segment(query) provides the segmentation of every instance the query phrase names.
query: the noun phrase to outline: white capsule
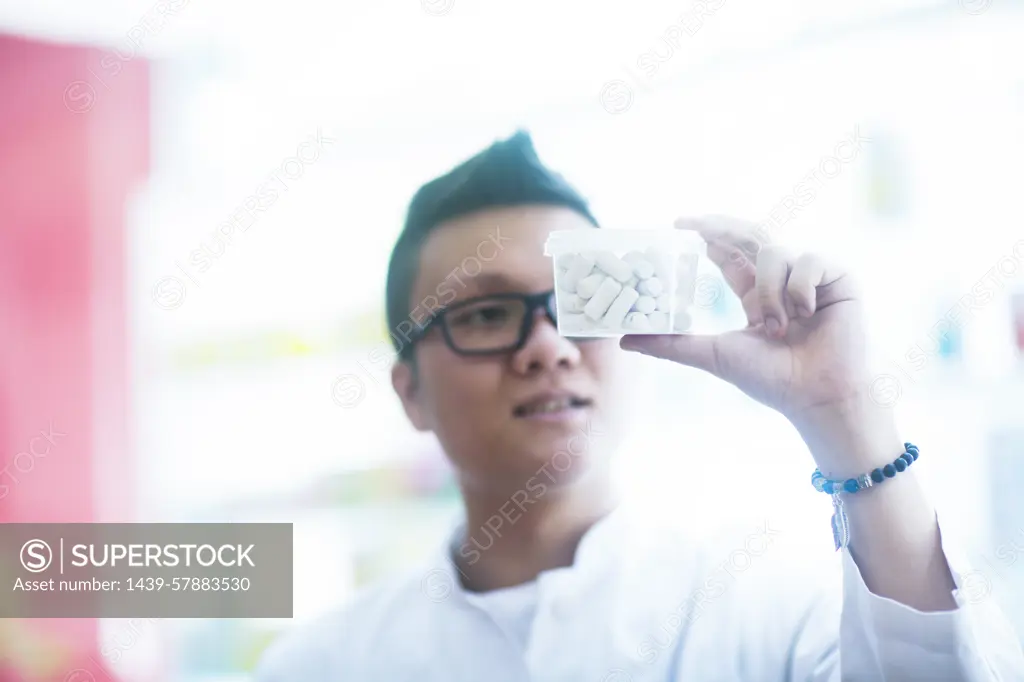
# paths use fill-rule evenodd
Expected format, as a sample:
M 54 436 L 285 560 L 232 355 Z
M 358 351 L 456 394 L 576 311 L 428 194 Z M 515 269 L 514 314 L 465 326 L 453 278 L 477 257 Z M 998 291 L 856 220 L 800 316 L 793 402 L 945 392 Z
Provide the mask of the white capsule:
M 689 330 L 692 323 L 692 319 L 689 313 L 684 311 L 677 311 L 674 316 L 673 330 L 677 332 L 686 332 Z
M 574 294 L 576 293 L 576 283 L 572 281 L 567 272 L 559 272 L 556 277 L 556 284 L 558 289 L 565 293 Z
M 671 297 L 668 293 L 664 293 L 656 297 L 657 304 L 656 307 L 658 311 L 667 313 L 670 311 L 671 301 Z
M 644 254 L 638 251 L 632 251 L 623 256 L 623 260 L 630 264 L 633 268 L 634 273 L 636 277 L 642 280 L 654 276 L 655 272 L 654 265 L 648 261 Z
M 556 260 L 556 264 L 559 270 L 565 271 L 569 270 L 576 257 L 576 255 L 572 253 L 565 253 L 558 256 Z
M 634 289 L 624 287 L 608 309 L 602 320 L 606 325 L 612 328 L 617 328 L 622 326 L 626 316 L 639 296 L 638 292 Z
M 657 277 L 653 277 L 648 279 L 640 281 L 640 282 L 637 288 L 640 293 L 644 295 L 651 296 L 656 298 L 662 294 L 664 290 L 662 280 Z
M 635 303 L 633 307 L 634 311 L 645 314 L 651 313 L 655 311 L 657 306 L 657 301 L 654 297 L 646 296 L 640 296 Z
M 563 291 L 558 291 L 556 298 L 560 313 L 581 313 L 586 302 L 583 298 L 576 294 Z
M 563 289 L 564 288 L 569 291 L 575 292 L 577 283 L 592 273 L 596 261 L 578 253 L 573 260 L 570 267 L 565 274 Z
M 578 281 L 576 288 L 576 293 L 583 299 L 590 299 L 597 291 L 608 276 L 601 272 L 596 272 Z
M 630 279 L 623 284 L 623 288 L 632 288 L 636 289 L 640 281 L 634 274 Z
M 592 329 L 593 323 L 584 314 L 578 313 L 559 314 L 559 332 L 563 335 L 570 335 L 577 333 L 588 331 Z
M 661 311 L 657 311 L 647 315 L 652 331 L 663 333 L 668 333 L 670 330 L 670 318 L 668 313 Z
M 634 264 L 634 273 L 642 280 L 650 278 L 655 275 L 655 267 L 647 260 Z
M 615 300 L 623 288 L 613 277 L 607 277 L 596 293 L 590 298 L 584 308 L 584 314 L 592 320 L 596 321 L 601 319 Z
M 595 260 L 596 266 L 621 283 L 627 282 L 633 275 L 633 270 L 632 266 L 619 258 L 613 252 L 603 251 L 597 254 Z
M 666 281 L 670 280 L 670 274 L 671 268 L 670 257 L 663 252 L 652 246 L 647 249 L 645 253 L 646 259 L 654 268 L 654 276 L 662 279 Z
M 647 315 L 640 312 L 632 312 L 627 315 L 624 325 L 626 329 L 639 332 L 651 331 L 651 325 Z

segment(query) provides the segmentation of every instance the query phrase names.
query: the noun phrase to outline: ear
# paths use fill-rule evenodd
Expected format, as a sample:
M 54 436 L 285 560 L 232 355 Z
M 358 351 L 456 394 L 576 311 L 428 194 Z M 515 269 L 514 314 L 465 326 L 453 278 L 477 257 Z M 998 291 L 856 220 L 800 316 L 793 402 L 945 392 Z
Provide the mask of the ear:
M 422 407 L 420 403 L 420 397 L 418 389 L 418 379 L 416 371 L 410 362 L 400 361 L 394 364 L 391 374 L 392 386 L 402 403 L 405 412 L 413 427 L 422 432 L 430 430 Z

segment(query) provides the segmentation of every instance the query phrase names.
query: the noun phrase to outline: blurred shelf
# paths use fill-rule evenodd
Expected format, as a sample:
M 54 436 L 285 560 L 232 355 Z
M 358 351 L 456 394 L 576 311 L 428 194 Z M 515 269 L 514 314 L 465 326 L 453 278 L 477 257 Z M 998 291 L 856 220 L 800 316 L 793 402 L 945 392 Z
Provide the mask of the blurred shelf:
M 362 513 L 400 513 L 411 510 L 431 508 L 448 509 L 458 505 L 460 498 L 453 476 L 443 462 L 426 458 L 415 463 L 396 463 L 365 469 L 326 474 L 312 484 L 278 494 L 268 493 L 244 496 L 223 504 L 217 504 L 191 510 L 185 513 L 191 517 L 228 518 L 235 519 L 300 515 L 305 513 L 327 510 L 352 516 Z

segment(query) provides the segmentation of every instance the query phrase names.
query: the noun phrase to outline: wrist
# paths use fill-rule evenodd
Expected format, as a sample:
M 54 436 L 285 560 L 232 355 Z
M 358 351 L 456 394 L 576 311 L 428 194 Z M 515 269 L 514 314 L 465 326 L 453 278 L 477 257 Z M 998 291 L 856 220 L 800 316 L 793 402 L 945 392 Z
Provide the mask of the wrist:
M 903 444 L 891 409 L 880 406 L 866 397 L 857 396 L 831 405 L 819 406 L 807 411 L 791 420 L 812 454 L 819 469 L 829 479 L 841 479 L 855 477 L 891 462 L 903 451 Z

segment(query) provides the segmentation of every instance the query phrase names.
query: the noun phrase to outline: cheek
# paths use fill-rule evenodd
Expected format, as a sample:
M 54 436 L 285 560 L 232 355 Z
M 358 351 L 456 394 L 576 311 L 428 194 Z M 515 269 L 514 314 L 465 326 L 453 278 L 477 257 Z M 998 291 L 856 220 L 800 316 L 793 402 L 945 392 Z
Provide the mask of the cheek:
M 616 384 L 618 376 L 622 374 L 623 364 L 623 353 L 618 346 L 618 340 L 601 340 L 582 343 L 579 347 L 581 352 L 582 365 L 595 381 L 599 382 L 601 388 L 604 389 L 606 384 Z
M 443 418 L 453 413 L 480 412 L 486 410 L 498 397 L 501 373 L 500 367 L 494 363 L 466 361 L 461 358 L 455 358 L 431 364 L 431 371 L 423 373 L 424 387 L 439 418 Z

